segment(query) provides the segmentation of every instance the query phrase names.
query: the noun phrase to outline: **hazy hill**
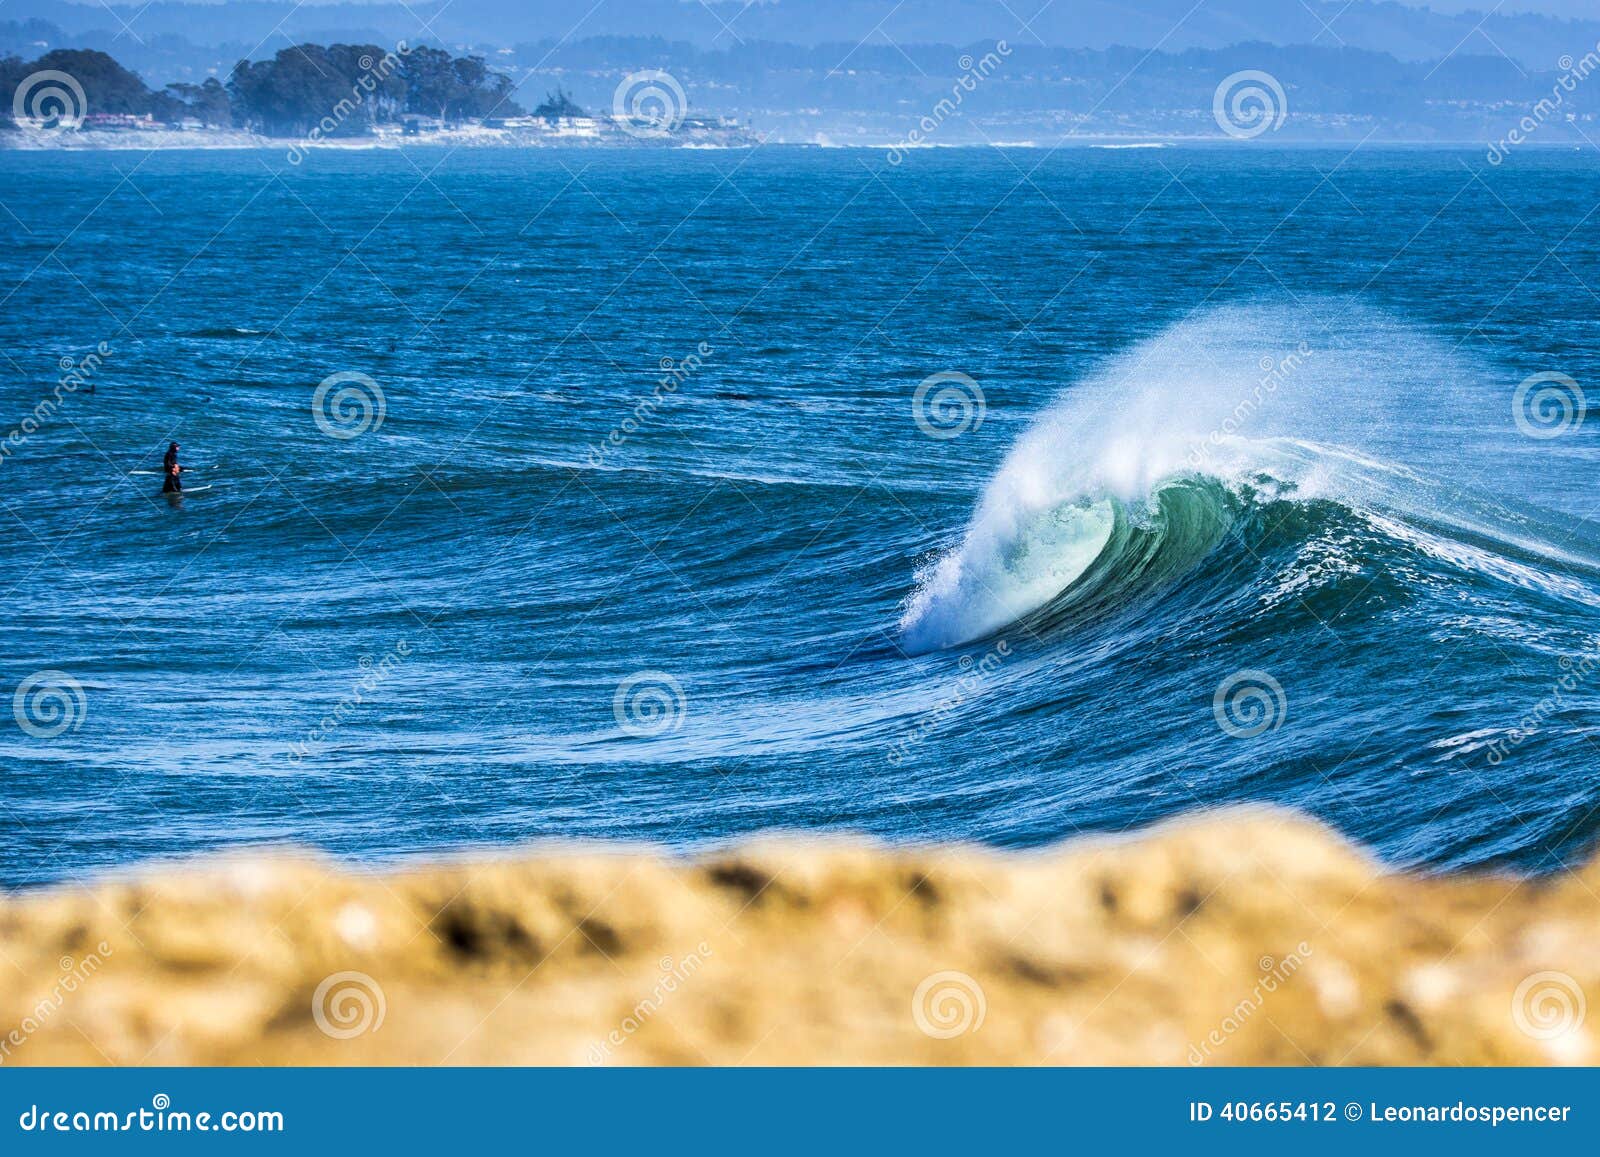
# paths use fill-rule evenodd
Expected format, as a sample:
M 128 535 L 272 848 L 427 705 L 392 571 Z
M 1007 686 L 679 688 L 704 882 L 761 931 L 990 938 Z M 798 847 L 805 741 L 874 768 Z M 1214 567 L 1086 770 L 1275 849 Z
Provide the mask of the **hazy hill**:
M 1436 59 L 1452 53 L 1507 54 L 1526 67 L 1551 68 L 1563 53 L 1582 54 L 1600 42 L 1600 18 L 1579 21 L 1510 13 L 1441 13 L 1425 7 L 1373 0 L 1192 0 L 921 0 L 707 0 L 606 0 L 595 7 L 562 0 L 425 0 L 419 3 L 309 4 L 231 0 L 224 4 L 159 2 L 143 6 L 39 0 L 10 0 L 3 12 L 8 20 L 45 19 L 72 35 L 103 30 L 126 42 L 178 35 L 197 45 L 242 43 L 248 48 L 266 41 L 350 39 L 358 31 L 382 39 L 438 39 L 450 46 L 502 46 L 521 41 L 579 39 L 601 36 L 658 36 L 706 47 L 735 47 L 742 41 L 770 41 L 811 46 L 827 43 L 961 44 L 1003 37 L 1018 45 L 1082 48 L 1217 48 L 1248 41 L 1384 51 L 1404 60 Z

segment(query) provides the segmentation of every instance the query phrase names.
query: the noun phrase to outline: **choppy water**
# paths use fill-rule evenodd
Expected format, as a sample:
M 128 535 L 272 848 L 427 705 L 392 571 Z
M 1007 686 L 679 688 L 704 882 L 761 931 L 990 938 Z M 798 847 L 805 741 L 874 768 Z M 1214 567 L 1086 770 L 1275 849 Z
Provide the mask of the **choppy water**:
M 1529 151 L 1491 169 L 1475 153 L 1210 150 L 922 153 L 895 167 L 873 152 L 321 154 L 293 169 L 278 154 L 0 155 L 0 418 L 12 437 L 0 468 L 2 883 L 18 886 L 229 844 L 287 840 L 363 857 L 564 837 L 693 843 L 776 827 L 1029 846 L 1243 800 L 1307 808 L 1401 865 L 1551 868 L 1589 849 L 1595 830 L 1600 588 L 1595 377 L 1600 368 L 1600 175 L 1591 155 Z M 151 474 L 169 439 L 183 443 L 190 497 L 170 503 Z M 39 402 L 102 341 L 93 383 L 31 421 Z

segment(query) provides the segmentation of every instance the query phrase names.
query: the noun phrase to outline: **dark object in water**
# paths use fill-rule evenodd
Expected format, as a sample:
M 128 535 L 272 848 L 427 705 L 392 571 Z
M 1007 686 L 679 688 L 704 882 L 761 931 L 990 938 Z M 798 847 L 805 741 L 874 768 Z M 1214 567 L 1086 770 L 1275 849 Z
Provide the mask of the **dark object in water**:
M 181 492 L 183 488 L 181 478 L 183 468 L 178 462 L 179 443 L 173 442 L 166 453 L 163 462 L 164 476 L 163 493 Z

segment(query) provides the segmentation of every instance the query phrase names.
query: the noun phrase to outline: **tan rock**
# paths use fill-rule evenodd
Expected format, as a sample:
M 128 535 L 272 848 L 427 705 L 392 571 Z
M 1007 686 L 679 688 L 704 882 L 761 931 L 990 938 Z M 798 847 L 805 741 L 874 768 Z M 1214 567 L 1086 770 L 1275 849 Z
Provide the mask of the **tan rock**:
M 1126 838 L 1086 840 L 1034 855 L 967 849 L 887 849 L 840 841 L 763 840 L 688 862 L 644 851 L 554 849 L 381 873 L 337 868 L 306 856 L 213 860 L 92 886 L 18 896 L 0 904 L 0 1064 L 153 1064 L 1594 1064 L 1599 1057 L 1586 1002 L 1600 987 L 1600 870 L 1548 881 L 1394 876 L 1320 825 L 1293 814 L 1255 810 L 1219 812 Z

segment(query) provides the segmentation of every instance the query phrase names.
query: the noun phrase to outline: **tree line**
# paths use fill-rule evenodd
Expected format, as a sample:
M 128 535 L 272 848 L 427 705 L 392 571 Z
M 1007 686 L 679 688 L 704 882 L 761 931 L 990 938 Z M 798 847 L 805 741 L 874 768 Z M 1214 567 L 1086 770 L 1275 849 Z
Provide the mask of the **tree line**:
M 303 44 L 280 50 L 270 59 L 238 62 L 225 84 L 213 77 L 202 84 L 176 83 L 151 90 L 139 76 L 99 50 L 57 49 L 28 62 L 15 55 L 0 58 L 0 118 L 11 129 L 12 96 L 38 72 L 59 72 L 71 77 L 82 91 L 84 107 L 67 110 L 72 118 L 100 114 L 147 116 L 166 125 L 193 119 L 208 126 L 248 128 L 270 136 L 297 137 L 314 132 L 324 136 L 358 136 L 377 126 L 419 116 L 455 123 L 486 118 L 522 115 L 524 110 L 511 98 L 515 85 L 510 77 L 490 69 L 482 56 L 452 56 L 448 51 L 428 47 Z

